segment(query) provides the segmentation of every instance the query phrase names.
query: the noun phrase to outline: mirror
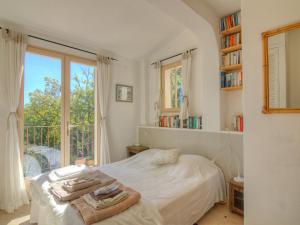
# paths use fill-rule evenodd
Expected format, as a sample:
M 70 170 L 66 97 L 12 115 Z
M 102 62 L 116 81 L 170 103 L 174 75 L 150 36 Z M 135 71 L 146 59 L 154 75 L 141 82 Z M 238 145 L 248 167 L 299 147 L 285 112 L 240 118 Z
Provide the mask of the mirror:
M 263 33 L 264 61 L 264 102 L 263 113 L 279 113 L 300 112 L 300 23 L 296 23 L 291 25 Z

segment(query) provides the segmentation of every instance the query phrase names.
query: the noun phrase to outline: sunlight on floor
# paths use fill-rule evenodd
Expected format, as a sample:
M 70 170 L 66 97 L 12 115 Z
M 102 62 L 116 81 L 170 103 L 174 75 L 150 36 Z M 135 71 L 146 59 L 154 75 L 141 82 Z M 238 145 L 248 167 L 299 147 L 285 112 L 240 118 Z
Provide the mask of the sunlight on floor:
M 8 225 L 25 225 L 29 224 L 30 216 L 31 215 L 26 215 L 28 216 L 25 216 L 14 219 L 7 224 Z
M 26 205 L 15 211 L 16 212 L 11 214 L 5 213 L 6 212 L 0 210 L 0 225 L 29 225 L 29 221 L 30 217 L 29 212 L 30 214 L 30 206 L 28 205 Z

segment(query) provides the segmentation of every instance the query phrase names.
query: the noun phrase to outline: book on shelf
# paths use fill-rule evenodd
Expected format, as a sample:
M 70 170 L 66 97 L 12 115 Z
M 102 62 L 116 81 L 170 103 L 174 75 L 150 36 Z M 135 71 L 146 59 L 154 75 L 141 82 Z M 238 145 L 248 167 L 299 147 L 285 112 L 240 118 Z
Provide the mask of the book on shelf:
M 239 12 L 236 12 L 232 14 L 222 18 L 220 22 L 220 30 L 223 31 L 224 31 L 239 25 L 241 24 L 241 11 L 237 11 Z
M 159 121 L 159 126 L 161 127 L 176 128 L 180 128 L 181 124 L 181 120 L 178 114 L 174 116 L 160 116 Z M 188 119 L 184 119 L 182 123 L 184 125 L 181 127 L 185 128 L 194 129 L 202 129 L 202 116 L 198 116 L 194 115 L 196 116 L 189 116 L 189 118 Z
M 234 131 L 243 132 L 244 128 L 244 122 L 243 115 L 235 115 L 234 117 L 233 115 L 232 123 L 233 129 Z
M 231 73 L 222 72 L 220 73 L 221 79 L 220 77 L 221 83 L 221 88 L 236 87 L 241 87 L 243 84 L 243 76 L 242 71 L 238 71 L 240 72 L 229 72 Z
M 222 65 L 224 66 L 228 66 L 232 65 L 241 64 L 242 62 L 242 51 L 240 50 L 236 51 L 234 51 L 226 54 L 222 56 Z
M 222 37 L 221 41 L 221 45 L 222 49 L 227 48 L 238 45 L 239 44 L 241 44 L 241 33 L 236 33 L 234 34 Z

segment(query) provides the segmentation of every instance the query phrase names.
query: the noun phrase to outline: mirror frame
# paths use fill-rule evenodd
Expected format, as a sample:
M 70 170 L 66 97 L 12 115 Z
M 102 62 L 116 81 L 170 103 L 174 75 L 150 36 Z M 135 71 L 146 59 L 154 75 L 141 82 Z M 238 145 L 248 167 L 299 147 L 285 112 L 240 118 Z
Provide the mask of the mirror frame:
M 264 103 L 262 112 L 266 114 L 275 113 L 300 113 L 300 108 L 270 108 L 269 101 L 269 68 L 268 47 L 268 38 L 278 34 L 287 32 L 296 29 L 300 28 L 300 22 L 298 22 L 292 24 L 275 29 L 265 32 L 262 33 L 263 54 L 263 69 L 264 89 Z

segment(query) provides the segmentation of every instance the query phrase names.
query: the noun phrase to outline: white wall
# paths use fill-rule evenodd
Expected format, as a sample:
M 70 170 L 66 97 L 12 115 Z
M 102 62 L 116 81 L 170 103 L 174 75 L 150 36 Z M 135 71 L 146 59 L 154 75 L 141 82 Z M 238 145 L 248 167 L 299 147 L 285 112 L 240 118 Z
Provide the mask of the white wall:
M 242 0 L 243 53 L 243 67 L 245 80 L 244 99 L 245 126 L 244 139 L 244 163 L 245 185 L 245 225 L 264 225 L 268 224 L 277 225 L 295 225 L 299 224 L 300 218 L 300 197 L 299 193 L 300 181 L 300 114 L 272 114 L 266 115 L 262 113 L 263 99 L 263 79 L 262 50 L 261 33 L 290 23 L 296 22 L 300 20 L 300 0 Z
M 108 122 L 109 132 L 110 136 L 109 137 L 111 157 L 112 161 L 117 161 L 123 159 L 127 157 L 127 153 L 126 146 L 130 145 L 135 144 L 136 140 L 136 127 L 140 119 L 139 106 L 140 99 L 139 90 L 139 65 L 135 62 L 131 61 L 127 61 L 123 62 L 120 61 L 115 63 L 112 69 L 112 79 L 109 112 Z M 116 102 L 116 91 L 115 93 L 116 84 L 123 84 L 133 86 L 133 92 L 134 94 L 132 103 L 124 102 Z

